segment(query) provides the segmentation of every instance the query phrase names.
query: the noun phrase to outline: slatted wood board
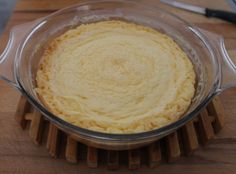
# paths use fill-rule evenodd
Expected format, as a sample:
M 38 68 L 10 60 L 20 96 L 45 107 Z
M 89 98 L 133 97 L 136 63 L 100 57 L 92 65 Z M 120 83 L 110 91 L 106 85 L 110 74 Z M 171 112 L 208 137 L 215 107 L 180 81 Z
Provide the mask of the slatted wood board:
M 193 152 L 200 146 L 205 146 L 214 136 L 217 133 L 224 127 L 224 110 L 218 97 L 215 97 L 199 115 L 187 123 L 178 130 L 147 146 L 141 148 L 122 151 L 106 150 L 98 149 L 94 147 L 88 146 L 77 141 L 61 130 L 54 124 L 49 121 L 29 104 L 25 97 L 21 96 L 18 105 L 15 117 L 21 128 L 29 131 L 29 136 L 36 145 L 46 146 L 51 157 L 55 158 L 59 157 L 63 157 L 70 163 L 77 163 L 82 160 L 86 161 L 89 168 L 99 168 L 99 163 L 106 163 L 108 170 L 118 170 L 120 164 L 126 164 L 130 170 L 134 170 L 140 168 L 142 164 L 148 165 L 151 168 L 155 167 L 164 162 L 171 163 L 175 161 L 181 156 L 188 156 L 193 155 Z

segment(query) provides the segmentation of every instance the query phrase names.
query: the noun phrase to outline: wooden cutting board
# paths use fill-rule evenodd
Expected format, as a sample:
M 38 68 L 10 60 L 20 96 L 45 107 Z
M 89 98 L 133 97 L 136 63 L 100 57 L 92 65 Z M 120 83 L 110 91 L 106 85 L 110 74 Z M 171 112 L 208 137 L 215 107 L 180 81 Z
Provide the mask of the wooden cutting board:
M 14 115 L 20 93 L 1 80 L 0 85 L 0 173 L 38 173 L 42 174 L 61 173 L 71 174 L 78 173 L 98 173 L 97 169 L 89 169 L 83 161 L 75 165 L 67 163 L 64 159 L 54 159 L 49 156 L 47 150 L 42 146 L 38 147 L 33 144 L 30 139 L 27 131 L 22 131 L 14 119 Z M 151 169 L 144 165 L 144 166 L 135 172 L 127 170 L 127 166 L 121 166 L 117 172 L 128 173 L 160 173 L 173 174 L 182 173 L 195 174 L 212 173 L 216 174 L 229 173 L 236 173 L 236 167 L 236 87 L 224 92 L 220 95 L 221 100 L 225 109 L 226 116 L 225 121 L 226 123 L 224 128 L 210 144 L 203 148 L 196 151 L 194 155 L 187 158 L 183 158 L 172 164 L 163 164 L 156 168 Z M 16 25 L 45 16 L 59 9 L 79 2 L 79 0 L 21 0 L 17 4 L 13 14 L 0 41 L 0 51 L 1 53 L 8 39 L 10 28 Z M 236 61 L 236 25 L 231 24 L 217 19 L 209 19 L 202 16 L 163 5 L 157 0 L 142 0 L 142 1 L 167 10 L 202 28 L 209 30 L 224 36 L 229 55 Z M 187 2 L 200 5 L 206 7 L 229 10 L 230 9 L 226 1 L 222 0 L 184 0 Z M 99 173 L 115 173 L 107 170 L 106 166 L 99 166 Z

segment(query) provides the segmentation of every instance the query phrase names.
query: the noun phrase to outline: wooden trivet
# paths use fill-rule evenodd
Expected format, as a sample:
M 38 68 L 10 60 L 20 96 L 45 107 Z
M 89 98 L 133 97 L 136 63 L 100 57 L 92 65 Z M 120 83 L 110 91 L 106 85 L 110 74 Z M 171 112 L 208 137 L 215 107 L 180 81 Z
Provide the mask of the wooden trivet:
M 87 146 L 77 141 L 58 128 L 58 127 L 44 118 L 39 112 L 35 110 L 23 96 L 21 96 L 15 116 L 22 129 L 28 129 L 30 137 L 35 144 L 40 145 L 45 145 L 52 157 L 65 157 L 66 160 L 71 163 L 76 163 L 81 160 L 87 160 L 87 166 L 91 168 L 97 168 L 100 163 L 106 163 L 109 170 L 114 170 L 118 169 L 120 164 L 126 164 L 131 170 L 140 168 L 141 164 L 145 163 L 152 168 L 164 161 L 167 162 L 173 162 L 181 156 L 189 156 L 201 145 L 207 144 L 210 140 L 214 138 L 214 135 L 222 129 L 224 124 L 224 110 L 218 97 L 215 97 L 199 115 L 187 123 L 178 130 L 155 142 L 148 146 L 142 148 L 122 151 L 108 150 L 108 151 Z

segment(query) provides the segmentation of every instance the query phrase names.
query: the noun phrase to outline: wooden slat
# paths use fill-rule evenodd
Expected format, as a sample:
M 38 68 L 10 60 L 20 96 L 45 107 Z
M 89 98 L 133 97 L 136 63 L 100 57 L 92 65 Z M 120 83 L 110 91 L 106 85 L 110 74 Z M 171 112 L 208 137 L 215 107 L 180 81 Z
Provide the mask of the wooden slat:
M 22 128 L 23 130 L 26 126 L 27 120 L 25 119 L 25 115 L 28 111 L 29 113 L 30 107 L 30 105 L 27 100 L 24 96 L 21 96 L 18 102 L 17 111 L 16 109 L 15 117 L 17 121 L 20 125 Z
M 187 155 L 191 155 L 194 151 L 195 150 L 197 149 L 199 145 L 196 132 L 195 129 L 193 121 L 189 121 L 187 124 L 182 127 L 181 131 L 183 138 L 182 137 L 184 148 L 185 154 Z
M 209 115 L 208 113 L 209 120 L 211 123 L 212 125 L 215 121 L 215 116 Z
M 140 151 L 139 149 L 135 149 L 133 150 L 129 150 L 128 153 L 128 161 L 129 165 L 128 165 L 130 170 L 134 170 L 140 168 L 140 161 L 141 163 L 140 155 Z
M 173 132 L 175 133 L 172 133 L 166 137 L 167 157 L 168 162 L 173 162 L 177 160 L 180 156 L 181 153 L 179 144 L 178 139 L 178 137 L 177 132 Z
M 162 158 L 161 151 L 160 142 L 158 141 L 159 142 L 152 143 L 152 144 L 148 146 L 148 155 L 149 159 L 148 160 L 148 164 L 150 168 L 153 168 L 160 164 Z
M 213 124 L 213 129 L 214 127 L 215 132 L 219 132 L 224 126 L 225 121 L 224 120 L 225 116 L 224 115 L 224 109 L 218 97 L 216 97 L 212 100 L 213 101 L 209 103 L 207 107 L 208 113 L 214 117 L 215 118 L 212 124 Z
M 46 146 L 48 150 L 50 155 L 53 157 L 57 157 L 58 155 L 59 135 L 59 130 L 54 124 L 50 123 L 49 124 L 49 130 L 48 135 L 47 142 Z
M 207 144 L 209 141 L 210 140 L 214 137 L 214 133 L 212 125 L 207 113 L 206 109 L 203 109 L 199 115 L 198 118 L 199 119 L 198 122 L 199 135 L 200 133 L 199 137 L 202 143 L 203 144 Z
M 108 154 L 107 165 L 109 170 L 117 170 L 119 167 L 119 151 L 110 150 L 109 152 L 108 150 Z
M 77 147 L 77 141 L 72 138 L 68 135 L 67 138 L 66 150 L 65 155 L 67 161 L 71 163 L 77 163 L 78 161 L 78 159 L 77 154 L 78 156 Z
M 87 166 L 91 168 L 97 168 L 98 166 L 98 158 L 97 149 L 93 147 L 90 147 L 90 145 L 87 149 Z
M 31 121 L 33 118 L 33 113 L 26 113 L 24 117 L 25 120 L 27 121 Z
M 44 119 L 43 121 L 43 115 L 42 117 L 41 113 L 36 110 L 34 110 L 34 112 L 32 114 L 32 118 L 29 131 L 29 135 L 35 144 L 37 144 L 37 145 L 41 143 L 43 130 L 44 126 L 43 123 Z

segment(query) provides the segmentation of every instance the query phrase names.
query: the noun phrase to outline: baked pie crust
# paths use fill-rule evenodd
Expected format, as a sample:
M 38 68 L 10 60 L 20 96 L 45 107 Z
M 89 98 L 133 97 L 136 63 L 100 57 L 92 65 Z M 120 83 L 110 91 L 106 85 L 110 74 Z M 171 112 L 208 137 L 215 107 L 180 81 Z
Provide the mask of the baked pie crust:
M 185 113 L 189 106 L 194 95 L 195 73 L 191 62 L 184 51 L 168 36 L 148 27 L 121 21 L 105 21 L 94 23 L 81 25 L 74 29 L 69 30 L 62 35 L 53 40 L 45 51 L 37 73 L 36 81 L 37 83 L 36 92 L 45 105 L 52 113 L 66 121 L 80 127 L 96 131 L 110 133 L 135 133 L 149 131 L 161 127 L 177 120 Z

